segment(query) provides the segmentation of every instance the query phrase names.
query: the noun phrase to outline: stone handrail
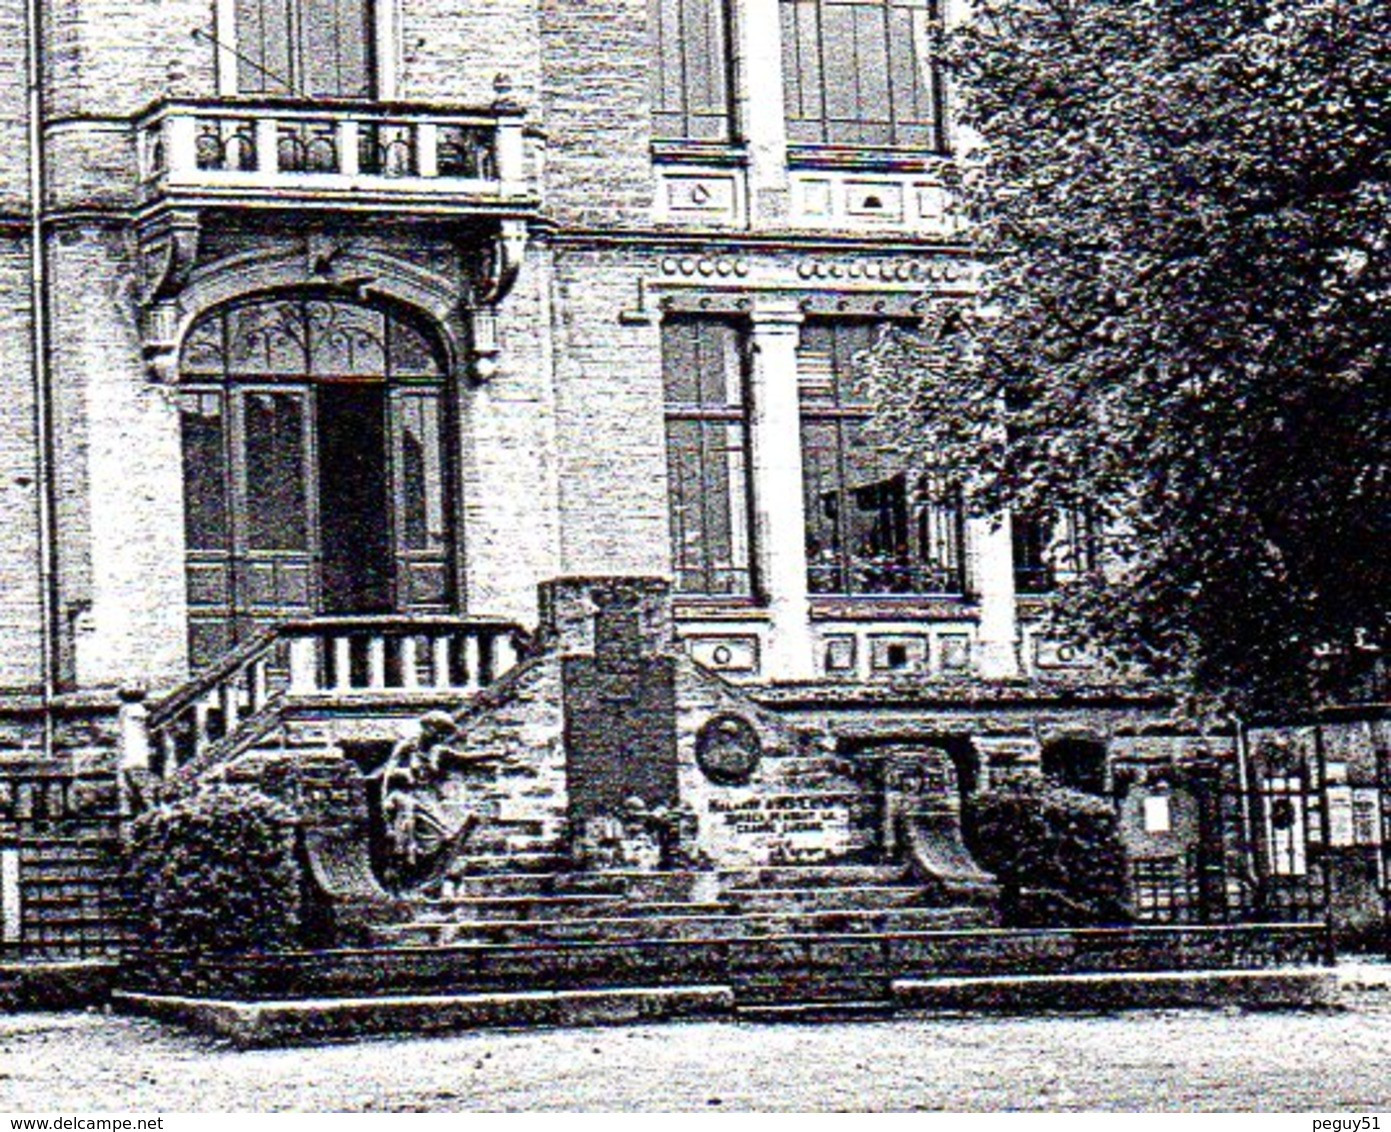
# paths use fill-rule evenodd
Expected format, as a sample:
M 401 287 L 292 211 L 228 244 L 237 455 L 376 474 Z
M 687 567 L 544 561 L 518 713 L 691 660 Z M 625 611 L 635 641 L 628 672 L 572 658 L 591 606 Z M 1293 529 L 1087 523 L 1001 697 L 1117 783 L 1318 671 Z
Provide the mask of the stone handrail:
M 524 630 L 514 622 L 494 618 L 390 615 L 319 617 L 284 622 L 266 630 L 229 652 L 222 660 L 164 698 L 123 714 L 124 766 L 156 765 L 163 775 L 202 758 L 216 746 L 224 746 L 244 723 L 250 728 L 289 701 L 349 700 L 359 703 L 444 695 L 469 697 L 511 668 L 528 641 Z

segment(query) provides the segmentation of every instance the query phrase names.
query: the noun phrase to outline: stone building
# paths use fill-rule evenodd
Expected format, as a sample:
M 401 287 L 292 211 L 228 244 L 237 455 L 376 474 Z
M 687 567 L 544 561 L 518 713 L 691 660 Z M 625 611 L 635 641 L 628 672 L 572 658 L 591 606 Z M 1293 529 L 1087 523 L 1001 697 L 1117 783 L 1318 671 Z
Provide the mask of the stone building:
M 1081 652 L 1035 629 L 1053 581 L 1086 554 L 1084 534 L 1052 521 L 996 524 L 963 516 L 948 478 L 894 461 L 869 439 L 852 361 L 885 324 L 916 318 L 929 297 L 970 294 L 971 254 L 949 218 L 941 174 L 952 153 L 952 98 L 932 53 L 956 0 L 499 0 L 485 5 L 389 0 L 3 0 L 0 48 L 0 292 L 0 746 L 0 845 L 7 944 L 104 940 L 103 838 L 112 837 L 125 765 L 168 769 L 247 732 L 380 750 L 428 706 L 455 706 L 502 667 L 538 620 L 537 585 L 553 577 L 627 575 L 670 579 L 676 632 L 687 654 L 796 726 L 823 728 L 850 758 L 905 740 L 946 749 L 967 786 L 1040 765 L 1068 782 L 1108 792 L 1118 764 L 1165 764 L 1219 742 L 1183 733 L 1162 694 L 1102 679 Z

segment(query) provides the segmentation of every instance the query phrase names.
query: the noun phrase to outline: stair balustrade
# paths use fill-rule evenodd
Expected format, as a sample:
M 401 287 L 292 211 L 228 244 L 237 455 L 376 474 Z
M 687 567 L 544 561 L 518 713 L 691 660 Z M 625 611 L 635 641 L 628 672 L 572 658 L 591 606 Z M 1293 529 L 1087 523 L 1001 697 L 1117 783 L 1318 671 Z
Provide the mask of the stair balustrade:
M 271 732 L 285 709 L 294 704 L 370 707 L 374 704 L 396 704 L 471 697 L 515 665 L 529 638 L 519 625 L 502 619 L 443 616 L 343 616 L 288 621 L 269 628 L 249 639 L 183 686 L 143 710 L 127 711 L 123 717 L 123 765 L 147 765 L 161 778 L 217 753 L 229 757 Z

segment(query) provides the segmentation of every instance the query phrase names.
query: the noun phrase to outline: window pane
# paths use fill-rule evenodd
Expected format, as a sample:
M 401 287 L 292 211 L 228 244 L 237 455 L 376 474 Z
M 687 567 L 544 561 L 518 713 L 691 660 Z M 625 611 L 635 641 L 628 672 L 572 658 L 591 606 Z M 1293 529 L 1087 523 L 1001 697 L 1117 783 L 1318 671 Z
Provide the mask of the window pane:
M 726 0 L 650 0 L 649 13 L 654 64 L 652 86 L 655 135 L 659 138 L 718 141 L 729 138 L 729 107 Z
M 304 475 L 304 428 L 303 407 L 299 395 L 264 392 L 248 392 L 243 397 L 247 494 L 247 543 L 252 550 L 307 550 L 306 485 Z
M 925 0 L 781 0 L 785 105 L 789 137 L 793 142 L 847 145 L 886 145 L 926 147 L 936 144 L 932 47 L 936 16 Z
M 663 370 L 665 397 L 667 404 L 709 408 L 740 408 L 743 399 L 738 332 L 732 324 L 712 320 L 682 319 L 665 324 L 663 328 Z
M 292 94 L 290 56 L 291 0 L 235 0 L 236 46 L 239 57 L 237 81 L 238 90 L 244 93 Z
M 749 592 L 746 465 L 743 423 L 675 418 L 667 421 L 670 508 L 673 554 L 678 592 L 717 595 L 745 595 Z
M 395 410 L 398 417 L 401 525 L 401 539 L 404 550 L 439 550 L 444 548 L 446 535 L 445 526 L 444 482 L 439 423 L 439 400 L 434 395 L 413 395 L 397 399 Z
M 228 499 L 223 406 L 221 396 L 215 393 L 186 393 L 180 399 L 184 483 L 185 487 L 185 535 L 188 548 L 199 550 L 226 550 L 228 543 Z
M 360 305 L 319 301 L 304 303 L 311 375 L 332 377 L 353 376 L 384 376 L 386 371 L 385 319 L 381 312 Z
M 300 0 L 303 33 L 302 54 L 304 74 L 301 92 L 308 95 L 351 97 L 368 97 L 371 93 L 371 5 L 365 0 Z
M 1049 592 L 1054 586 L 1053 574 L 1049 564 L 1049 551 L 1051 518 L 1034 514 L 1016 514 L 1011 516 L 1011 527 L 1016 591 L 1024 594 Z
M 663 325 L 663 359 L 665 394 L 668 405 L 667 436 L 672 546 L 678 592 L 723 595 L 746 595 L 750 592 L 746 444 L 742 379 L 738 333 L 732 325 L 715 320 L 681 319 Z
M 252 375 L 301 376 L 308 372 L 307 347 L 303 305 L 295 301 L 268 301 L 235 306 L 227 311 L 228 340 L 227 363 L 229 375 Z
M 958 594 L 962 592 L 962 519 L 958 493 L 944 476 L 906 468 L 898 454 L 879 445 L 867 425 L 867 404 L 854 379 L 854 357 L 871 343 L 877 328 L 867 323 L 813 323 L 805 325 L 799 359 L 799 381 L 802 397 L 802 445 L 809 590 L 814 593 L 857 594 Z

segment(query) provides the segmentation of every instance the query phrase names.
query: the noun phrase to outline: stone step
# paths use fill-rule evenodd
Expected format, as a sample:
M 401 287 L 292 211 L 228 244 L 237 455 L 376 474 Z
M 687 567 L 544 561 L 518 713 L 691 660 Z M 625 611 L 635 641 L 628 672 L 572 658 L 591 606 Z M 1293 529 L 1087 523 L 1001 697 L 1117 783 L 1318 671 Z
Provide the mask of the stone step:
M 922 888 L 914 885 L 899 884 L 857 887 L 733 888 L 725 890 L 724 899 L 738 912 L 787 912 L 820 911 L 837 909 L 854 910 L 884 909 L 928 904 Z
M 902 865 L 849 865 L 790 865 L 721 870 L 718 875 L 722 889 L 770 888 L 779 889 L 842 887 L 883 887 L 905 882 L 906 867 Z
M 733 939 L 783 934 L 824 933 L 852 934 L 918 931 L 957 930 L 991 927 L 989 913 L 975 907 L 951 908 L 911 908 L 863 911 L 824 911 L 804 913 L 692 914 L 625 916 L 589 919 L 560 919 L 529 921 L 415 922 L 380 926 L 373 930 L 374 939 L 386 945 L 426 946 L 470 943 L 629 942 L 644 939 Z
M 693 891 L 703 888 L 712 896 L 718 887 L 714 877 L 688 872 L 638 872 L 616 871 L 594 872 L 550 872 L 506 872 L 463 875 L 454 882 L 453 893 L 455 897 L 521 896 L 529 894 L 552 895 L 625 895 L 636 899 L 657 900 L 689 900 Z
M 458 920 L 532 920 L 586 917 L 600 911 L 610 911 L 624 905 L 626 899 L 620 894 L 537 894 L 530 894 L 465 897 L 451 897 L 419 902 L 417 906 L 419 918 L 443 922 Z
M 151 957 L 126 971 L 127 988 L 139 992 L 178 993 L 190 985 L 217 986 L 222 997 L 252 1000 L 275 998 L 477 993 L 633 986 L 730 985 L 741 1001 L 765 1002 L 878 998 L 887 993 L 885 979 L 934 974 L 941 962 L 942 938 L 953 933 L 895 933 L 852 935 L 789 934 L 729 939 L 657 939 L 384 947 L 204 959 L 190 966 L 185 956 Z

